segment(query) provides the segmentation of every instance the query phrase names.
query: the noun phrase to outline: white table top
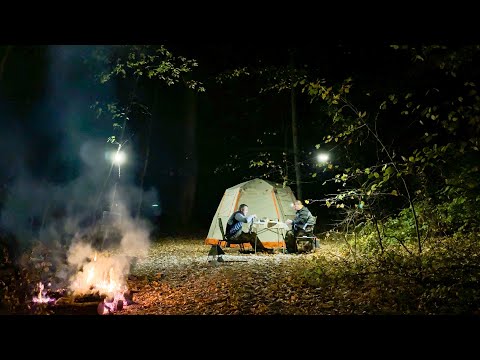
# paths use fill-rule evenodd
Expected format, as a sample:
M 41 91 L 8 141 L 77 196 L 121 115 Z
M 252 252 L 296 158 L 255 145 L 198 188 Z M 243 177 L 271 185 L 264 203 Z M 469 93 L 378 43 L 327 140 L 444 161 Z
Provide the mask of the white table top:
M 255 221 L 253 222 L 254 226 L 259 227 L 273 228 L 290 229 L 290 227 L 286 224 L 282 222 L 278 221 L 274 221 L 270 220 L 271 221 Z

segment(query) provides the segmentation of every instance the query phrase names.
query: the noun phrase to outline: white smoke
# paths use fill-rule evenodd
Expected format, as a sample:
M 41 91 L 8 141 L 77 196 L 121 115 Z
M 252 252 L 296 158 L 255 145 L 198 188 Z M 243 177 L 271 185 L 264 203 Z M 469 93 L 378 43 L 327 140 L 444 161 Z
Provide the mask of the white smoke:
M 96 250 L 90 243 L 85 243 L 81 239 L 73 242 L 68 251 L 67 261 L 71 269 L 75 271 L 74 275 L 70 279 L 69 289 L 75 294 L 82 294 L 99 292 L 100 294 L 111 295 L 120 292 L 124 292 L 127 288 L 126 280 L 130 271 L 132 260 L 147 256 L 148 250 L 150 245 L 149 236 L 150 230 L 147 222 L 130 217 L 126 207 L 120 203 L 116 208 L 120 215 L 120 221 L 114 225 L 120 234 L 120 242 L 117 244 L 110 244 L 111 248 L 100 251 Z M 105 227 L 103 231 L 108 231 Z
M 51 67 L 48 73 L 48 96 L 29 109 L 33 114 L 20 121 L 8 112 L 2 112 L 8 134 L 0 144 L 0 187 L 0 230 L 11 233 L 19 246 L 27 248 L 38 241 L 52 250 L 56 248 L 51 268 L 59 283 L 77 291 L 90 291 L 98 285 L 91 279 L 93 271 L 96 280 L 124 285 L 133 260 L 146 255 L 149 245 L 150 228 L 147 222 L 139 219 L 139 215 L 148 215 L 143 206 L 159 203 L 155 189 L 146 191 L 134 185 L 139 169 L 143 167 L 143 161 L 135 161 L 135 141 L 130 141 L 127 149 L 131 152 L 129 160 L 122 171 L 122 178 L 115 179 L 115 169 L 109 178 L 110 162 L 105 156 L 112 147 L 106 140 L 112 133 L 112 121 L 98 121 L 90 107 L 95 100 L 110 101 L 115 100 L 113 84 L 94 85 L 88 75 L 93 73 L 83 65 L 83 56 L 91 50 L 89 46 L 49 46 Z M 112 207 L 110 192 L 114 182 L 117 189 L 115 199 L 119 204 L 113 212 L 121 212 L 121 221 L 116 228 L 121 236 L 112 243 L 95 241 L 107 231 L 100 226 L 102 211 Z

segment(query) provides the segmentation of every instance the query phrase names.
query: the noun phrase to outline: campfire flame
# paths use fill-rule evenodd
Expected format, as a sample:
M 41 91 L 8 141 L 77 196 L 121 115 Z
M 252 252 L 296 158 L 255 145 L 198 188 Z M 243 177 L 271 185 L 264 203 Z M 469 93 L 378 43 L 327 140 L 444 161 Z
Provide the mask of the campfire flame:
M 93 265 L 88 271 L 87 279 L 87 283 L 91 283 L 94 278 L 95 273 L 95 269 Z M 97 257 L 97 253 L 96 251 L 94 257 L 93 261 L 96 262 Z
M 50 297 L 46 296 L 46 292 L 48 291 L 44 291 L 44 286 L 42 282 L 39 282 L 38 285 L 38 295 L 35 297 L 33 297 L 33 302 L 38 303 L 47 303 L 55 301 L 55 299 Z
M 109 257 L 105 255 L 95 253 L 95 255 L 91 261 L 85 264 L 81 270 L 77 272 L 70 286 L 74 293 L 78 294 L 93 293 L 97 292 L 102 295 L 113 296 L 117 293 L 122 293 L 128 290 L 125 284 L 126 265 L 127 266 L 128 262 L 116 257 Z
M 71 280 L 70 288 L 75 295 L 79 295 L 91 293 L 97 293 L 106 297 L 99 305 L 98 314 L 108 314 L 123 309 L 127 304 L 124 294 L 129 290 L 126 284 L 126 277 L 128 273 L 129 265 L 128 259 L 124 256 L 109 256 L 105 253 L 96 253 L 89 255 L 87 260 Z

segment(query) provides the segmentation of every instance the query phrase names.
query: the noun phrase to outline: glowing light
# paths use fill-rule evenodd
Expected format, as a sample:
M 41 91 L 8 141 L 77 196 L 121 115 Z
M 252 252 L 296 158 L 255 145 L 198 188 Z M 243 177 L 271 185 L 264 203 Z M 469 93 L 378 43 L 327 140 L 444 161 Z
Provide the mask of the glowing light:
M 119 166 L 125 162 L 126 158 L 125 152 L 119 151 L 115 153 L 113 157 L 113 163 Z
M 156 204 L 153 204 L 152 207 L 158 207 L 160 205 Z
M 38 303 L 46 303 L 55 301 L 55 299 L 44 295 L 46 295 L 46 290 L 44 293 L 44 287 L 43 283 L 39 282 L 38 285 L 39 289 L 38 294 L 37 296 L 33 298 L 33 302 Z
M 328 153 L 320 153 L 317 157 L 318 161 L 321 163 L 325 163 L 329 160 L 329 156 Z
M 94 271 L 94 267 L 93 267 L 89 269 L 87 275 L 88 273 L 87 278 L 87 283 L 91 283 L 94 278 L 95 273 Z
M 106 296 L 97 309 L 99 314 L 111 314 L 121 310 L 128 305 L 124 295 L 128 288 L 126 284 L 126 263 L 120 259 L 105 253 L 92 252 L 90 259 L 93 260 L 83 265 L 71 281 L 70 288 L 76 295 L 95 293 Z

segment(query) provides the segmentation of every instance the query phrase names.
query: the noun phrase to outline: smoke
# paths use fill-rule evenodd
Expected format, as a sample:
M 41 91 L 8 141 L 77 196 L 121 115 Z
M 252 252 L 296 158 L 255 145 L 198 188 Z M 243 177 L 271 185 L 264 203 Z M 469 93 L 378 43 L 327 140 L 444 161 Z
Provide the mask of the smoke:
M 116 166 L 111 175 L 108 154 L 113 147 L 105 141 L 112 133 L 112 121 L 101 122 L 94 116 L 91 106 L 98 98 L 115 99 L 115 90 L 109 85 L 93 84 L 90 74 L 100 72 L 100 68 L 95 69 L 84 67 L 82 58 L 92 49 L 87 46 L 50 46 L 49 51 L 49 67 L 46 72 L 48 79 L 44 98 L 37 99 L 28 112 L 24 110 L 23 121 L 15 121 L 18 115 L 11 106 L 0 101 L 0 109 L 5 110 L 3 121 L 10 134 L 0 144 L 1 157 L 0 184 L 0 228 L 13 234 L 22 247 L 27 247 L 38 241 L 45 245 L 64 249 L 64 258 L 56 260 L 66 266 L 59 266 L 57 277 L 69 282 L 71 290 L 77 292 L 92 290 L 110 291 L 109 286 L 124 286 L 133 259 L 147 255 L 151 226 L 148 221 L 139 217 L 141 199 L 146 206 L 159 202 L 157 191 L 153 188 L 146 191 L 135 185 L 134 146 L 129 147 L 131 154 L 130 161 L 122 169 L 122 176 L 118 177 Z M 120 214 L 119 221 L 113 225 L 105 222 L 105 213 Z
M 146 256 L 149 248 L 149 228 L 148 223 L 142 220 L 138 220 L 128 217 L 128 211 L 124 206 L 120 206 L 120 218 L 115 227 L 121 232 L 120 241 L 116 248 L 111 251 L 99 251 L 93 247 L 90 243 L 86 243 L 80 240 L 73 242 L 68 251 L 67 262 L 73 273 L 69 280 L 69 288 L 75 294 L 80 294 L 92 292 L 99 292 L 100 294 L 113 295 L 116 293 L 123 292 L 127 289 L 126 282 L 133 259 Z
M 131 264 L 133 259 L 147 256 L 149 245 L 149 227 L 147 222 L 129 217 L 129 212 L 126 207 L 120 204 L 117 208 L 119 217 L 115 225 L 115 229 L 119 231 L 120 237 L 120 241 L 112 251 L 105 251 L 101 252 L 94 248 L 90 243 L 86 243 L 81 240 L 73 242 L 68 251 L 67 261 L 70 268 L 74 270 L 74 273 L 69 280 L 69 286 L 74 294 L 79 294 L 93 292 L 110 295 L 126 290 L 126 280 L 129 273 Z

